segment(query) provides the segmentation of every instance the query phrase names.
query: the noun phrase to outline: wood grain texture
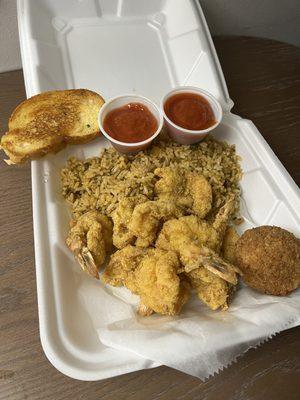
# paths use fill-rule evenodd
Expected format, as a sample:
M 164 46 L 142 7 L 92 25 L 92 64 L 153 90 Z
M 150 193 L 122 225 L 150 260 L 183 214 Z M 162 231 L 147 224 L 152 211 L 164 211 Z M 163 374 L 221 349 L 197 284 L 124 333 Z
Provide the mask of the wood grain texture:
M 216 40 L 216 49 L 220 59 L 230 95 L 235 103 L 233 112 L 245 118 L 252 119 L 271 147 L 298 185 L 300 184 L 300 173 L 299 162 L 300 148 L 299 129 L 300 123 L 299 119 L 300 111 L 300 48 L 274 41 L 251 38 L 220 38 Z
M 205 382 L 166 367 L 133 373 L 98 382 L 82 382 L 73 380 L 59 373 L 47 360 L 42 350 L 39 339 L 32 227 L 30 169 L 27 165 L 20 167 L 8 167 L 1 161 L 0 168 L 1 202 L 0 209 L 0 400 L 64 400 L 68 399 L 139 400 L 199 400 L 241 399 L 246 400 L 297 400 L 300 392 L 300 329 L 296 328 L 283 332 L 257 349 L 251 350 L 231 366 L 215 377 Z M 236 102 L 233 112 L 253 120 L 271 146 L 298 184 L 300 180 L 300 139 L 299 135 L 300 121 L 300 49 L 292 46 L 267 40 L 246 38 L 216 38 L 215 42 L 231 97 Z M 25 96 L 21 71 L 0 74 L 0 130 L 4 133 L 10 112 Z

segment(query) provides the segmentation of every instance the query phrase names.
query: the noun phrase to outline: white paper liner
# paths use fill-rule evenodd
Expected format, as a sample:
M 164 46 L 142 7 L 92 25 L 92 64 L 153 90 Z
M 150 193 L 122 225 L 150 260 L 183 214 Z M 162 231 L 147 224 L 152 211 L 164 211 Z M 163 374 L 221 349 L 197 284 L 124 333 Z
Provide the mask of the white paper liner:
M 213 311 L 204 305 L 194 296 L 185 307 L 180 315 L 175 317 L 162 316 L 155 314 L 149 317 L 141 317 L 136 314 L 136 307 L 139 297 L 132 295 L 126 288 L 113 288 L 91 279 L 85 279 L 79 289 L 80 296 L 102 343 L 113 348 L 128 351 L 153 362 L 157 365 L 163 364 L 204 380 L 228 366 L 249 349 L 257 346 L 283 330 L 300 324 L 300 289 L 286 297 L 279 297 L 263 295 L 251 289 L 244 286 L 237 292 L 228 311 Z

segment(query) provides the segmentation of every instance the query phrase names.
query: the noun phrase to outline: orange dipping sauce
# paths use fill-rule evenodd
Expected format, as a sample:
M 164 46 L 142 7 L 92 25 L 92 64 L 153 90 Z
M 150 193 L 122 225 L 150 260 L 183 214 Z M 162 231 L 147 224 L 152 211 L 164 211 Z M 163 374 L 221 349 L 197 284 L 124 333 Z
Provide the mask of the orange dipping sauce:
M 183 128 L 190 130 L 203 130 L 208 128 L 215 124 L 216 122 L 215 116 L 212 108 L 208 101 L 202 96 L 198 94 L 186 92 L 179 93 L 172 96 L 167 99 L 164 105 L 164 110 L 167 117 L 175 124 Z
M 136 143 L 141 142 L 149 138 L 154 134 L 158 127 L 158 123 L 155 117 L 145 105 L 141 103 L 130 103 L 110 111 L 105 117 L 103 123 L 103 128 L 109 136 L 119 141 L 127 143 Z

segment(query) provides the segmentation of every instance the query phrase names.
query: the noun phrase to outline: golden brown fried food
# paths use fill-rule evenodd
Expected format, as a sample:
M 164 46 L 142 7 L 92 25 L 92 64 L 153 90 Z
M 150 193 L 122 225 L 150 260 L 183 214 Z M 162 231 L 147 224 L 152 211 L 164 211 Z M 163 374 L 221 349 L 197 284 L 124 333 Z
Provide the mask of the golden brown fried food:
M 164 225 L 157 239 L 156 247 L 175 251 L 178 255 L 182 264 L 184 265 L 185 273 L 192 285 L 196 290 L 199 298 L 207 305 L 214 310 L 218 308 L 227 309 L 229 300 L 234 287 L 237 283 L 237 276 L 238 268 L 225 260 L 219 255 L 229 217 L 230 217 L 232 206 L 232 199 L 223 207 L 222 207 L 213 222 L 209 223 L 194 216 L 187 216 L 167 221 Z M 227 255 L 230 255 L 231 247 L 233 239 L 233 234 L 230 229 L 227 237 L 226 247 Z
M 222 278 L 234 284 L 238 283 L 237 282 L 236 272 L 239 272 L 237 268 L 229 263 L 222 259 L 219 255 L 229 218 L 233 210 L 233 198 L 230 198 L 220 210 L 211 224 L 194 216 L 187 216 L 167 221 L 163 226 L 156 243 L 157 247 L 162 248 L 166 250 L 170 249 L 177 252 L 184 267 L 186 272 L 190 271 L 201 266 L 204 266 Z
M 223 279 L 233 284 L 237 284 L 237 279 L 236 272 L 238 272 L 237 268 L 224 260 L 213 250 L 207 247 L 207 243 L 203 243 L 200 238 L 195 235 L 185 221 L 185 217 L 167 221 L 163 226 L 156 243 L 156 247 L 161 249 L 175 251 L 178 255 L 186 273 L 203 266 Z
M 167 202 L 162 200 L 156 201 L 149 201 L 139 204 L 135 207 L 130 221 L 128 226 L 130 231 L 136 238 L 135 245 L 142 247 L 147 247 L 151 245 L 155 242 L 158 232 L 163 222 L 168 220 L 168 219 L 181 216 L 182 214 L 181 210 L 171 201 Z
M 213 228 L 217 233 L 219 237 L 219 245 L 218 249 L 220 250 L 222 245 L 223 240 L 231 217 L 234 211 L 235 201 L 235 196 L 230 194 L 227 199 L 225 203 L 219 210 L 215 217 L 214 221 L 212 223 Z
M 112 222 L 105 216 L 96 211 L 88 211 L 76 220 L 71 222 L 71 228 L 65 243 L 73 253 L 83 270 L 95 278 L 99 280 L 98 269 L 104 261 L 106 256 L 112 249 Z
M 193 233 L 187 224 L 181 219 L 173 219 L 165 222 L 156 242 L 156 247 L 167 251 L 171 250 L 176 252 L 185 268 L 191 270 L 199 267 L 200 263 L 199 259 L 200 255 L 200 247 L 197 238 Z
M 204 220 L 202 220 L 193 215 L 187 216 L 180 218 L 180 221 L 184 221 L 188 226 L 199 243 L 219 253 L 220 252 L 228 224 L 231 216 L 234 209 L 234 199 L 231 195 L 226 202 L 223 207 L 220 208 L 213 221 L 209 222 Z
M 224 259 L 233 264 L 235 264 L 236 263 L 235 252 L 236 245 L 239 238 L 239 236 L 236 230 L 233 226 L 228 226 L 226 230 L 222 246 L 222 250 L 221 251 L 224 258 Z
M 140 312 L 144 315 L 146 309 L 149 316 L 150 310 L 165 315 L 175 315 L 179 313 L 182 307 L 187 301 L 189 297 L 189 285 L 183 280 L 182 282 L 178 274 L 181 269 L 180 263 L 175 252 L 159 250 L 160 249 L 151 249 L 144 257 L 132 275 L 132 282 L 130 282 L 130 287 L 136 286 L 136 293 L 141 297 L 141 303 Z
M 113 245 L 120 249 L 130 244 L 133 244 L 135 240 L 135 236 L 133 232 L 129 228 L 129 224 L 131 220 L 134 209 L 136 205 L 144 202 L 145 198 L 142 196 L 137 196 L 133 197 L 125 198 L 119 202 L 118 206 L 114 212 L 112 216 L 113 222 Z
M 190 281 L 193 288 L 196 289 L 198 297 L 209 307 L 213 310 L 220 308 L 224 310 L 228 309 L 229 300 L 234 289 L 234 286 L 211 272 L 204 267 L 200 267 L 192 271 L 187 275 Z
M 129 245 L 112 255 L 103 275 L 104 282 L 114 286 L 119 286 L 123 285 L 136 294 L 140 296 L 141 300 L 138 312 L 142 315 L 150 315 L 153 311 L 161 314 L 172 315 L 179 313 L 183 305 L 187 301 L 189 294 L 189 286 L 185 279 L 180 279 L 179 275 L 181 271 L 180 263 L 175 252 L 167 251 L 156 249 L 145 249 Z
M 185 216 L 179 219 L 180 221 L 185 223 L 188 227 L 192 233 L 194 238 L 200 243 L 205 246 L 215 251 L 218 251 L 221 245 L 222 241 L 222 237 L 220 237 L 218 233 L 214 228 L 212 224 L 204 220 L 202 220 L 193 215 Z
M 155 169 L 155 174 L 160 177 L 155 186 L 155 191 L 159 198 L 168 201 L 175 202 L 176 205 L 183 208 L 186 212 L 195 214 L 202 218 L 206 216 L 211 209 L 212 205 L 212 189 L 205 177 L 199 174 L 185 171 L 177 167 L 165 167 Z
M 286 295 L 296 289 L 300 284 L 300 240 L 296 238 L 293 234 L 281 228 L 274 226 L 263 226 L 251 229 L 246 231 L 237 242 L 236 249 L 236 254 L 237 264 L 243 273 L 242 277 L 246 284 L 260 292 L 272 295 Z
M 143 258 L 147 253 L 147 249 L 145 249 L 129 245 L 122 249 L 117 251 L 112 255 L 108 264 L 106 267 L 102 278 L 104 282 L 113 286 L 125 286 L 134 292 L 136 292 L 136 287 L 131 285 L 132 281 L 133 283 L 132 275 L 135 270 Z

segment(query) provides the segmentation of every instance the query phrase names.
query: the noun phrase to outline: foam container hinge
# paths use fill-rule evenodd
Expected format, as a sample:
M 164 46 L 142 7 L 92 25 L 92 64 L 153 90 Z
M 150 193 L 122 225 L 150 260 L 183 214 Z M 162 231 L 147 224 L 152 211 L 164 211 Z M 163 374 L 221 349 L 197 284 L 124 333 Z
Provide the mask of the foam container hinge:
M 237 151 L 241 156 L 244 175 L 242 182 L 242 212 L 246 220 L 240 230 L 262 224 L 277 224 L 300 235 L 300 200 L 298 188 L 251 121 L 245 120 L 230 113 L 233 103 L 229 97 L 222 71 L 201 9 L 197 1 L 184 0 L 18 0 L 18 22 L 26 92 L 28 97 L 47 90 L 73 88 L 87 88 L 100 93 L 107 99 L 121 93 L 139 93 L 159 103 L 163 95 L 173 87 L 179 85 L 194 85 L 207 90 L 216 96 L 223 106 L 224 119 L 215 132 L 216 137 L 236 145 Z M 112 349 L 102 345 L 76 294 L 76 290 L 82 280 L 89 278 L 80 272 L 64 244 L 70 216 L 67 207 L 60 194 L 59 171 L 69 156 L 89 157 L 98 154 L 101 147 L 109 145 L 104 139 L 98 139 L 84 146 L 70 146 L 65 150 L 32 163 L 32 189 L 38 304 L 41 342 L 47 357 L 58 370 L 71 377 L 83 380 L 97 380 L 140 369 L 154 367 L 158 364 L 129 353 Z

